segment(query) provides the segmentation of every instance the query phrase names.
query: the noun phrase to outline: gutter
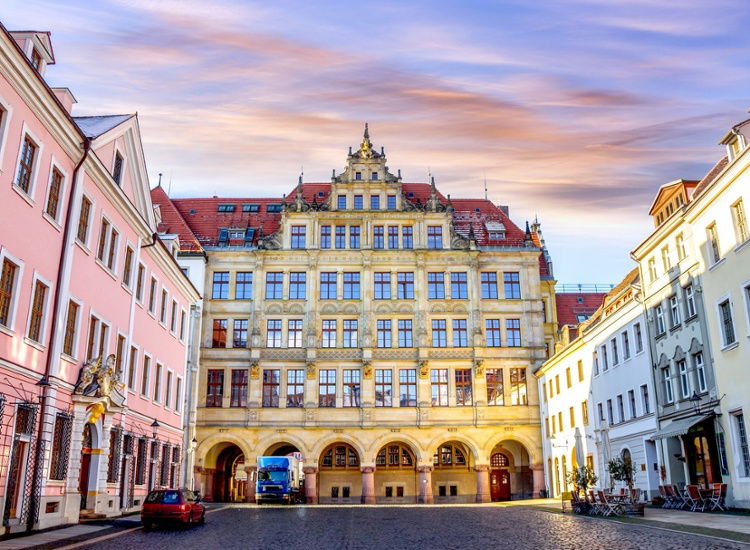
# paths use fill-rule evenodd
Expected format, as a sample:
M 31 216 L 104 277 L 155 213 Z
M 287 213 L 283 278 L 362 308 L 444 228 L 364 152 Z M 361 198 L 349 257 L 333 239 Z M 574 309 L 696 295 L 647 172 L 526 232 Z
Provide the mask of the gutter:
M 48 393 L 50 386 L 49 376 L 51 371 L 54 352 L 54 343 L 57 336 L 59 315 L 63 294 L 61 290 L 64 277 L 64 266 L 69 254 L 67 244 L 73 224 L 72 220 L 74 207 L 73 200 L 76 193 L 80 168 L 89 155 L 90 149 L 90 141 L 87 137 L 82 143 L 83 153 L 72 174 L 66 214 L 66 220 L 59 259 L 51 322 L 50 336 L 44 374 L 37 384 L 41 389 L 40 398 L 40 409 L 36 451 L 34 459 L 32 478 L 32 488 L 30 498 L 30 512 L 27 522 L 27 530 L 32 531 L 38 512 L 33 512 L 39 506 L 40 480 L 41 469 L 43 469 L 44 453 L 40 452 L 40 444 L 43 440 L 45 419 L 47 408 Z

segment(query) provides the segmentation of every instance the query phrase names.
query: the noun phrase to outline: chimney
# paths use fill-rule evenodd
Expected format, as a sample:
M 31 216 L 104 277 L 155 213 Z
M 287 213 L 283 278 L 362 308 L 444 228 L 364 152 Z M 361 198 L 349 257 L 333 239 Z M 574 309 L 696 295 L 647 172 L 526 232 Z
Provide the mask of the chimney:
M 77 101 L 68 87 L 58 87 L 56 88 L 51 88 L 56 97 L 60 102 L 65 109 L 68 114 L 71 114 L 72 112 L 73 105 L 77 103 Z

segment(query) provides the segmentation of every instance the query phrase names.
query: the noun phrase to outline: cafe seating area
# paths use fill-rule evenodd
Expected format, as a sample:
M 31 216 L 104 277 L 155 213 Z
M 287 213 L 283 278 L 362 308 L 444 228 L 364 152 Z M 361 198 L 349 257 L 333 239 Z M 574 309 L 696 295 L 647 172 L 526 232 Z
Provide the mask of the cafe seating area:
M 667 485 L 659 486 L 659 493 L 664 502 L 661 508 L 670 509 L 688 510 L 694 512 L 716 511 L 717 510 L 726 511 L 726 506 L 725 501 L 727 493 L 727 484 L 723 483 L 715 483 L 707 488 L 696 485 L 686 485 L 682 490 L 676 485 Z
M 640 501 L 641 495 L 641 489 L 635 489 L 631 492 L 627 489 L 621 489 L 620 493 L 615 493 L 605 490 L 589 490 L 582 498 L 575 490 L 571 494 L 571 503 L 573 512 L 576 513 L 597 516 L 610 516 L 625 515 L 632 506 Z

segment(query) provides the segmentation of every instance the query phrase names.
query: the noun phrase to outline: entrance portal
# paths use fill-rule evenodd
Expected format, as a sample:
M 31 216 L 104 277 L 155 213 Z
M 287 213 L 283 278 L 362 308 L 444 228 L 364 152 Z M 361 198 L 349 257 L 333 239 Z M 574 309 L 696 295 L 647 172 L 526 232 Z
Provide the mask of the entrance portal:
M 510 474 L 508 470 L 510 463 L 508 457 L 501 453 L 494 453 L 491 458 L 490 487 L 491 501 L 501 501 L 510 500 L 511 495 Z

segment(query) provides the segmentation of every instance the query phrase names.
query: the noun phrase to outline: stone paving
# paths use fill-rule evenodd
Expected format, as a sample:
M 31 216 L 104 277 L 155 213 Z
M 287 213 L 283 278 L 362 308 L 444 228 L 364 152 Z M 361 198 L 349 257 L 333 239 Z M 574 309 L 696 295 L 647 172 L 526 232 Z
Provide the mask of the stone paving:
M 206 524 L 189 529 L 164 528 L 148 533 L 137 530 L 104 541 L 95 541 L 79 547 L 101 550 L 156 548 L 166 550 L 192 548 L 228 550 L 234 548 L 301 550 L 330 548 L 341 549 L 448 549 L 461 548 L 502 549 L 615 549 L 619 550 L 642 549 L 664 550 L 671 549 L 750 549 L 750 545 L 713 538 L 597 519 L 550 513 L 539 509 L 515 507 L 474 507 L 470 506 L 442 507 L 264 507 L 229 505 L 208 515 Z

